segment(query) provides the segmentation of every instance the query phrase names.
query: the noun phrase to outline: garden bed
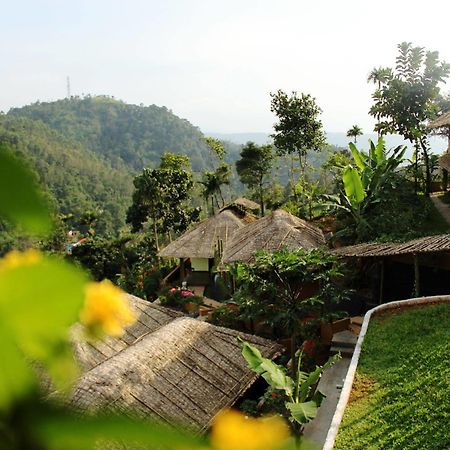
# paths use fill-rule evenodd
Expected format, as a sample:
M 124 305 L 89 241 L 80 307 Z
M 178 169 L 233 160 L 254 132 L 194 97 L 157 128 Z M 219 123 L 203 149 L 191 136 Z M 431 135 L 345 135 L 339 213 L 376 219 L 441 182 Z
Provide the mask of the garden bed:
M 362 348 L 358 367 L 350 396 L 335 444 L 335 449 L 414 449 L 441 450 L 450 447 L 450 434 L 448 427 L 450 420 L 450 303 L 444 303 L 417 308 L 408 308 L 401 311 L 387 311 L 372 318 Z

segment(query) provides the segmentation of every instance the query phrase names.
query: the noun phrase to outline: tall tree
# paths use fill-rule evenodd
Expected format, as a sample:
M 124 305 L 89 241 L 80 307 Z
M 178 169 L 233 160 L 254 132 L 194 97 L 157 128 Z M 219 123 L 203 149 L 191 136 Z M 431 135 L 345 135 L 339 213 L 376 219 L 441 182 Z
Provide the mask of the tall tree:
M 236 169 L 242 183 L 246 185 L 250 188 L 257 188 L 261 213 L 261 216 L 264 216 L 265 208 L 263 190 L 265 180 L 271 170 L 274 157 L 271 145 L 258 146 L 253 142 L 248 142 L 242 149 L 240 153 L 241 158 L 236 163 Z
M 140 230 L 148 219 L 151 223 L 155 241 L 156 250 L 159 251 L 161 233 L 182 232 L 188 227 L 190 223 L 198 219 L 200 210 L 187 204 L 193 185 L 193 175 L 188 167 L 189 160 L 187 156 L 165 153 L 161 158 L 160 166 L 156 169 L 145 168 L 141 174 L 135 177 L 134 182 L 135 190 L 133 194 L 133 202 L 127 212 L 127 222 L 131 224 L 134 231 Z
M 439 83 L 445 80 L 450 75 L 450 65 L 444 62 L 439 61 L 438 52 L 425 51 L 422 47 L 413 47 L 411 43 L 403 42 L 398 46 L 399 54 L 396 60 L 395 69 L 386 70 L 384 77 L 379 80 L 379 86 L 373 94 L 374 104 L 370 110 L 370 114 L 379 120 L 374 129 L 382 134 L 393 133 L 399 134 L 414 144 L 416 149 L 416 162 L 418 158 L 418 152 L 420 147 L 424 159 L 426 174 L 426 180 L 425 193 L 429 193 L 431 189 L 431 176 L 429 160 L 429 145 L 427 141 L 427 131 L 426 122 L 435 116 L 437 107 L 435 102 L 439 94 Z
M 357 141 L 357 137 L 362 135 L 363 133 L 361 128 L 357 125 L 353 125 L 347 132 L 347 137 L 353 137 L 355 144 Z
M 325 144 L 325 137 L 319 117 L 321 110 L 312 96 L 302 93 L 299 97 L 295 91 L 289 95 L 279 89 L 276 93 L 271 93 L 271 111 L 277 116 L 278 121 L 274 126 L 275 133 L 271 135 L 278 153 L 282 155 L 291 154 L 297 154 L 300 167 L 304 179 L 305 172 L 306 156 L 308 151 L 318 151 L 322 149 Z
M 217 139 L 210 137 L 205 137 L 204 139 L 209 149 L 212 156 L 216 161 L 216 167 L 212 170 L 208 170 L 203 173 L 201 184 L 204 186 L 203 191 L 203 196 L 205 199 L 207 206 L 209 198 L 211 201 L 211 214 L 214 215 L 215 206 L 220 207 L 218 199 L 220 197 L 222 207 L 225 203 L 225 201 L 222 190 L 222 185 L 229 185 L 231 174 L 231 166 L 223 160 L 227 152 L 226 151 L 222 143 Z

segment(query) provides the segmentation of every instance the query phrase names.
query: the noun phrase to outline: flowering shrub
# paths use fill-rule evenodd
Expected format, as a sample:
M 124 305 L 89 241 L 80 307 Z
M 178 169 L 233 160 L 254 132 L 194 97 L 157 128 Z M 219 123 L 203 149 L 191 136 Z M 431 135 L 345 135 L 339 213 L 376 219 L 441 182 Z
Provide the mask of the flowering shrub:
M 191 291 L 185 288 L 171 287 L 173 288 L 165 288 L 160 291 L 159 297 L 158 297 L 162 305 L 172 307 L 178 308 L 182 308 L 184 304 L 190 302 L 199 305 L 203 303 L 202 297 L 197 296 Z

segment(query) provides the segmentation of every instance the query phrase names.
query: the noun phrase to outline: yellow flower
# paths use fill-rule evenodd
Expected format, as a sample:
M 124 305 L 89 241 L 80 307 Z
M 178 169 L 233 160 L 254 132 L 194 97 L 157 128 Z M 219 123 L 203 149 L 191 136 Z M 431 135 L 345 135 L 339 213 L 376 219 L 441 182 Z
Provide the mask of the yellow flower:
M 6 254 L 3 259 L 0 260 L 0 272 L 21 267 L 34 265 L 42 260 L 42 256 L 40 252 L 34 249 L 30 249 L 23 252 L 20 252 L 16 250 L 13 250 Z
M 259 419 L 247 417 L 235 410 L 224 410 L 217 415 L 213 424 L 211 438 L 212 450 L 274 450 L 278 449 L 284 445 L 289 437 L 289 430 L 282 418 L 276 416 Z
M 124 292 L 107 280 L 105 280 L 99 283 L 95 282 L 87 283 L 86 291 L 85 305 L 80 314 L 80 320 L 86 327 L 89 333 L 94 336 L 99 337 L 105 334 L 120 338 L 124 331 L 124 327 L 128 326 L 134 323 L 136 318 L 127 301 Z

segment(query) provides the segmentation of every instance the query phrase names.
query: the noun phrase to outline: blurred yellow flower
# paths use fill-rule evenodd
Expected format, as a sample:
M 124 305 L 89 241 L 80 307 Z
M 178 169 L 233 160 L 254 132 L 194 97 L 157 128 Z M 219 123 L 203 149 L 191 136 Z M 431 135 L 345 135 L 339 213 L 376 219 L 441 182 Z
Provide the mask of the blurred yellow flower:
M 89 333 L 96 337 L 100 337 L 105 334 L 120 338 L 124 331 L 124 327 L 128 326 L 134 323 L 136 319 L 134 314 L 129 305 L 123 291 L 107 280 L 100 282 L 95 282 L 87 283 L 85 303 L 80 315 L 80 320 L 86 327 Z
M 248 417 L 237 411 L 233 410 L 224 410 L 217 415 L 213 424 L 211 436 L 211 444 L 213 450 L 275 450 L 281 448 L 289 437 L 289 430 L 285 422 L 281 418 L 276 416 L 259 419 Z
M 30 249 L 23 252 L 20 252 L 16 250 L 13 250 L 6 254 L 3 259 L 0 260 L 0 272 L 21 267 L 34 265 L 42 260 L 42 254 L 38 251 L 34 249 Z

